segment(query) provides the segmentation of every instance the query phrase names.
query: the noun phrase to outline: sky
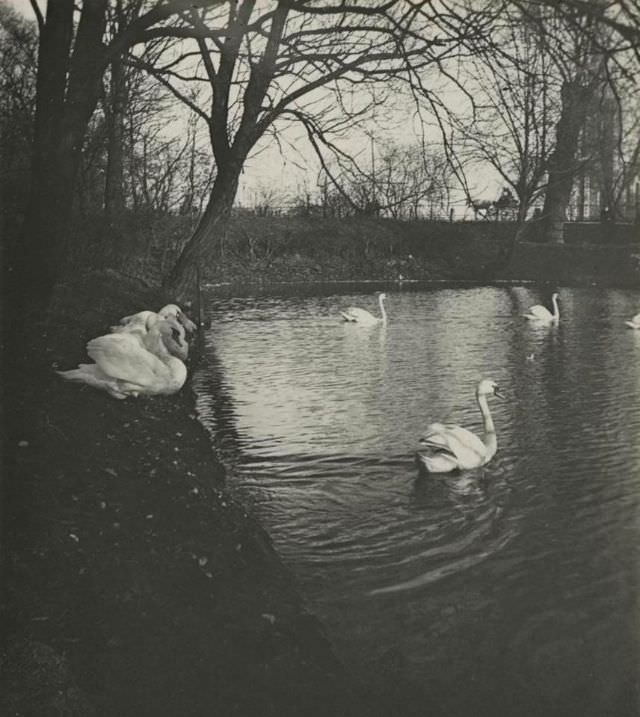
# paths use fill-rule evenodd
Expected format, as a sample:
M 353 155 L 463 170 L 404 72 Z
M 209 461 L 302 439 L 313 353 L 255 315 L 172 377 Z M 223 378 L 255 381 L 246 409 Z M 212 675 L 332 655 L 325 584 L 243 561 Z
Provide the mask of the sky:
M 237 203 L 245 206 L 254 204 L 256 199 L 267 191 L 273 190 L 284 198 L 302 194 L 306 189 L 313 194 L 317 189 L 317 181 L 320 167 L 314 152 L 306 138 L 306 134 L 300 127 L 285 131 L 280 148 L 271 138 L 261 143 L 246 162 L 238 190 Z M 405 106 L 399 101 L 397 106 L 388 108 L 381 113 L 379 120 L 371 123 L 364 129 L 355 129 L 339 142 L 340 147 L 354 156 L 378 156 L 388 142 L 407 145 L 419 142 L 421 133 L 425 132 L 426 139 L 436 147 L 441 146 L 439 131 L 419 126 L 408 100 Z M 497 199 L 501 186 L 500 180 L 489 167 L 469 173 L 468 178 L 472 195 L 476 199 Z M 33 18 L 34 14 L 29 0 L 0 0 L 8 4 L 29 18 Z M 458 216 L 466 209 L 464 194 L 455 191 L 451 197 Z M 169 134 L 183 135 L 183 127 L 176 121 L 168 129 Z M 36 0 L 44 12 L 46 4 L 43 0 Z M 449 97 L 451 105 L 457 100 Z M 202 122 L 201 130 L 205 129 Z

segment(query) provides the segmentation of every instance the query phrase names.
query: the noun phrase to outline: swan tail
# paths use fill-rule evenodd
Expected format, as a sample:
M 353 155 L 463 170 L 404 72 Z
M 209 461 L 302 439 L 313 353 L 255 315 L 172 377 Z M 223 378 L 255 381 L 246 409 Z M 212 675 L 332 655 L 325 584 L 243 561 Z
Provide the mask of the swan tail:
M 117 383 L 102 373 L 98 367 L 93 364 L 80 364 L 78 368 L 65 371 L 56 371 L 63 379 L 74 382 L 83 383 L 97 389 L 106 391 L 115 398 L 124 399 L 128 395 L 119 390 Z

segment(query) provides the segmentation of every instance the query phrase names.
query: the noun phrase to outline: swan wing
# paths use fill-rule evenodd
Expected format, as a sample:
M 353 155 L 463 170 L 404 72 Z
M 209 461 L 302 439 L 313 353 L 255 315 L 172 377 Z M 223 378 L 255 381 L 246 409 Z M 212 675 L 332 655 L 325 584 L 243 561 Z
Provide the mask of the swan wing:
M 457 467 L 464 469 L 478 467 L 486 461 L 487 455 L 487 448 L 483 441 L 476 435 L 468 430 L 456 425 L 433 424 L 429 428 L 425 437 L 421 439 L 421 445 L 438 452 L 448 453 L 456 459 Z
M 143 387 L 153 387 L 159 379 L 165 378 L 167 371 L 165 364 L 156 356 L 145 349 L 136 336 L 130 333 L 115 333 L 96 338 L 88 342 L 86 351 L 104 373 L 113 378 Z
M 134 319 L 124 324 L 118 324 L 110 327 L 111 333 L 131 333 L 143 335 L 147 333 L 147 329 L 146 322 L 138 319 Z
M 625 321 L 625 324 L 629 327 L 635 329 L 640 329 L 640 313 L 637 314 L 630 319 L 632 320 Z
M 549 320 L 553 319 L 553 315 L 544 305 L 535 305 L 530 307 L 527 314 L 525 314 L 525 317 L 530 319 Z
M 134 314 L 123 317 L 118 322 L 120 325 L 124 325 L 132 323 L 138 323 L 145 324 L 146 322 L 152 315 L 156 315 L 154 311 L 146 310 Z
M 340 313 L 346 321 L 361 323 L 376 323 L 379 321 L 371 313 L 358 307 L 349 307 L 344 311 Z

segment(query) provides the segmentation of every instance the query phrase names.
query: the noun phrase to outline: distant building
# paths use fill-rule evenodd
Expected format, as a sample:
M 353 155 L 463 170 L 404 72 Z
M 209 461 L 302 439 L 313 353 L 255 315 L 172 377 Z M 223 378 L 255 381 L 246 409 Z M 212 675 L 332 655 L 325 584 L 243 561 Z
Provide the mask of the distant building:
M 599 221 L 603 219 L 620 222 L 637 222 L 640 216 L 640 174 L 637 166 L 625 167 L 620 150 L 622 142 L 619 104 L 611 90 L 608 89 L 594 100 L 580 137 L 578 157 L 579 167 L 569 207 L 569 219 L 575 221 Z

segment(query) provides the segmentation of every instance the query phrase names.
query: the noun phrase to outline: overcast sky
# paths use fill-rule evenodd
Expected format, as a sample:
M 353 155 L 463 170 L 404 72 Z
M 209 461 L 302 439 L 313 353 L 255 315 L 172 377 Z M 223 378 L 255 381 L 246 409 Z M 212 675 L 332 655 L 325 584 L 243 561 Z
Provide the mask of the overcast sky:
M 256 197 L 266 189 L 275 188 L 282 197 L 294 195 L 305 188 L 313 194 L 317 187 L 319 164 L 306 138 L 306 133 L 300 128 L 288 130 L 283 136 L 284 142 L 279 146 L 269 137 L 262 142 L 246 163 L 239 187 L 237 202 L 244 205 L 253 204 Z M 339 145 L 350 154 L 370 158 L 372 149 L 377 157 L 386 143 L 393 142 L 405 145 L 419 142 L 421 133 L 436 147 L 441 145 L 439 132 L 432 128 L 420 126 L 410 100 L 406 100 L 405 106 L 399 97 L 395 107 L 381 111 L 380 116 L 364 130 L 354 130 Z M 468 176 L 473 197 L 495 199 L 499 193 L 501 183 L 489 166 Z M 29 0 L 0 0 L 12 6 L 29 18 L 35 17 Z M 458 217 L 465 209 L 464 196 L 460 193 L 452 197 Z M 176 123 L 168 129 L 172 133 L 183 134 L 182 129 Z M 43 11 L 46 6 L 45 0 L 37 0 Z M 449 104 L 455 103 L 455 97 L 449 97 Z M 207 131 L 202 123 L 202 130 Z

